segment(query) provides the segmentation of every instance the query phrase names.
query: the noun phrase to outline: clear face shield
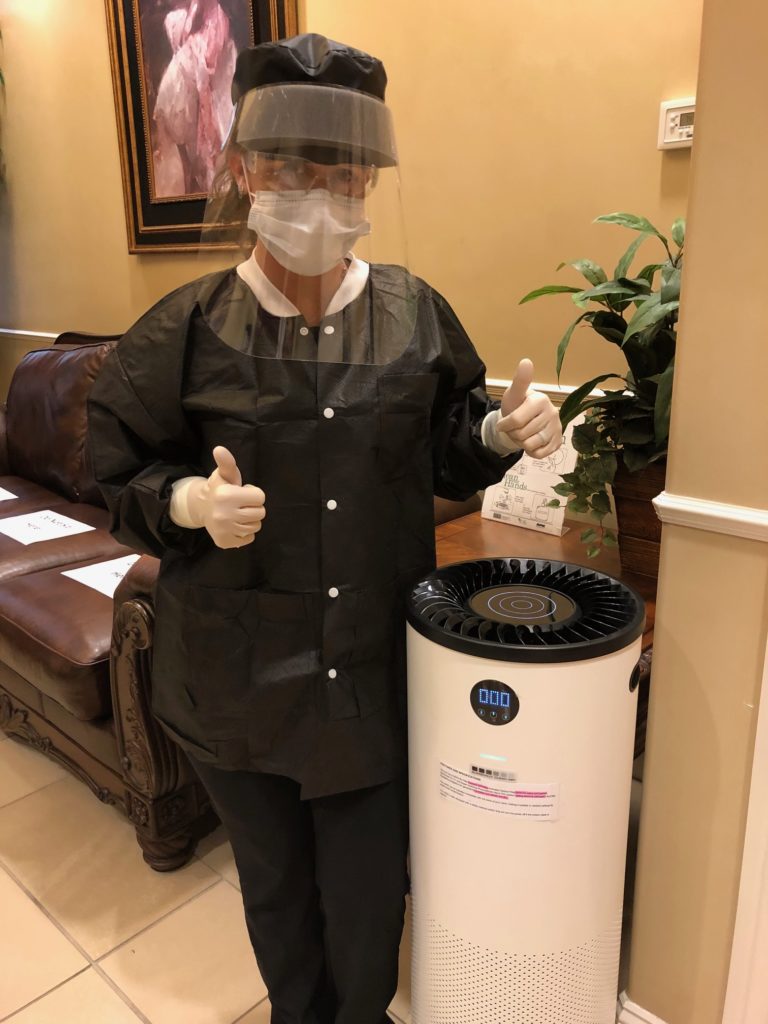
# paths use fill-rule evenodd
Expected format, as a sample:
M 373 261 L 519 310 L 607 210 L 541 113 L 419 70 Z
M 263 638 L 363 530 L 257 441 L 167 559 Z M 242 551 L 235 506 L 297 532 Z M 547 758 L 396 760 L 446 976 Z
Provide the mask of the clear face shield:
M 259 87 L 245 94 L 238 105 L 229 138 L 223 150 L 207 206 L 203 242 L 236 244 L 237 271 L 200 306 L 210 325 L 227 344 L 259 356 L 339 362 L 389 362 L 409 343 L 414 314 L 405 240 L 396 149 L 390 111 L 381 100 L 361 92 L 334 86 L 290 84 Z

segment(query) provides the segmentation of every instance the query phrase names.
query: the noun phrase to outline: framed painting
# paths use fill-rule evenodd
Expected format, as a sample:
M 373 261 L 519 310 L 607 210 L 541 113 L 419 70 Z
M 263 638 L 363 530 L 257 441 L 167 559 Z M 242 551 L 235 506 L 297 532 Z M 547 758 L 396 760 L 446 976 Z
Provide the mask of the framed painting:
M 297 33 L 296 0 L 105 0 L 119 141 L 129 252 L 134 253 L 189 251 L 203 248 L 200 237 L 208 189 L 212 178 L 215 159 L 230 126 L 233 112 L 230 87 L 237 52 L 247 46 Z

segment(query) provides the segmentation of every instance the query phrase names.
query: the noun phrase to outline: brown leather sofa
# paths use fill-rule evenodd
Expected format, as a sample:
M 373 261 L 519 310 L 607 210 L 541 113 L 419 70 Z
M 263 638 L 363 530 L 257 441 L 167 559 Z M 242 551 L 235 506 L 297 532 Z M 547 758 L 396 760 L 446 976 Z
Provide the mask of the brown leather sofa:
M 64 570 L 131 554 L 108 533 L 109 516 L 92 475 L 86 449 L 86 397 L 99 368 L 116 339 L 65 334 L 50 348 L 26 354 L 14 372 L 0 429 L 0 486 L 17 497 L 0 501 L 0 518 L 49 509 L 95 528 L 87 532 L 25 546 L 0 532 L 0 727 L 13 738 L 33 746 L 77 775 L 103 802 L 115 805 L 132 820 L 146 861 L 157 870 L 174 870 L 190 858 L 198 838 L 217 824 L 205 794 L 182 751 L 163 734 L 149 713 L 149 660 L 151 637 L 151 586 L 156 560 L 143 557 L 132 572 L 136 582 L 147 581 L 143 602 L 109 598 L 61 574 Z
M 87 453 L 86 398 L 102 362 L 117 339 L 65 334 L 50 348 L 26 354 L 15 371 L 0 425 L 0 486 L 17 497 L 0 501 L 0 519 L 47 508 L 94 527 L 90 532 L 25 546 L 0 533 L 0 727 L 15 739 L 37 748 L 81 778 L 103 802 L 116 806 L 131 819 L 146 861 L 158 871 L 177 869 L 191 857 L 198 839 L 217 825 L 216 817 L 183 752 L 162 731 L 150 713 L 150 669 L 153 626 L 153 591 L 159 562 L 143 555 L 123 578 L 113 600 L 61 574 L 64 570 L 131 554 L 108 533 L 109 516 L 93 479 Z M 464 504 L 435 499 L 435 520 L 439 523 L 476 509 L 480 503 L 477 496 Z

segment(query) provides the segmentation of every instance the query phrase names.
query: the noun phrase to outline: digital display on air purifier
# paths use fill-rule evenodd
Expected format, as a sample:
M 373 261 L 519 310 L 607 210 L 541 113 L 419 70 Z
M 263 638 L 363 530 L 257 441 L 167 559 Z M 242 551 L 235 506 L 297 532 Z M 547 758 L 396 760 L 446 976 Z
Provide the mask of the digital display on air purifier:
M 472 685 L 470 696 L 470 704 L 475 715 L 485 723 L 491 725 L 504 725 L 510 722 L 517 716 L 520 706 L 519 699 L 513 689 L 503 682 L 495 680 L 483 680 Z
M 492 689 L 480 688 L 478 694 L 478 703 L 483 706 L 502 708 L 510 708 L 510 693 Z

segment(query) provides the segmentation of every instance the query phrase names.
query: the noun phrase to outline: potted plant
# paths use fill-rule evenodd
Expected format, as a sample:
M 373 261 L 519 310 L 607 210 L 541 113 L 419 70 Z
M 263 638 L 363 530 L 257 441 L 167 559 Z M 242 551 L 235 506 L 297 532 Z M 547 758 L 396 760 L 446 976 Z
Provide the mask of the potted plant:
M 573 444 L 579 456 L 573 472 L 564 474 L 555 489 L 577 513 L 589 513 L 596 523 L 581 533 L 589 558 L 597 555 L 603 544 L 616 545 L 616 535 L 602 525 L 610 509 L 608 486 L 613 488 L 622 540 L 621 553 L 623 568 L 656 576 L 660 527 L 649 500 L 663 489 L 667 449 L 685 228 L 684 219 L 675 220 L 669 240 L 645 218 L 625 212 L 597 217 L 597 222 L 619 225 L 637 233 L 618 262 L 610 280 L 601 266 L 587 258 L 559 264 L 558 270 L 569 265 L 581 273 L 589 286 L 549 285 L 532 291 L 521 300 L 522 304 L 545 295 L 569 293 L 580 312 L 567 329 L 557 348 L 556 367 L 558 381 L 564 358 L 577 325 L 587 324 L 601 337 L 620 348 L 628 366 L 625 374 L 604 373 L 580 385 L 565 399 L 560 411 L 563 429 L 582 412 L 586 421 L 573 429 Z M 632 269 L 641 246 L 652 239 L 663 251 L 662 261 L 645 264 L 638 272 Z M 612 378 L 620 385 L 595 396 L 592 390 Z M 647 505 L 647 515 L 638 517 L 638 509 Z M 621 499 L 627 490 L 628 505 Z

